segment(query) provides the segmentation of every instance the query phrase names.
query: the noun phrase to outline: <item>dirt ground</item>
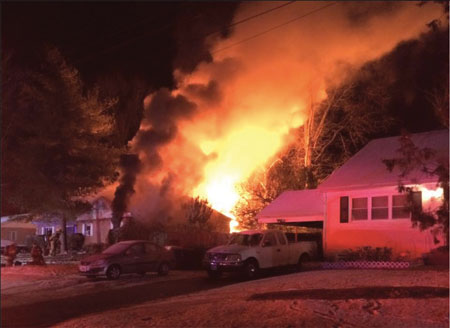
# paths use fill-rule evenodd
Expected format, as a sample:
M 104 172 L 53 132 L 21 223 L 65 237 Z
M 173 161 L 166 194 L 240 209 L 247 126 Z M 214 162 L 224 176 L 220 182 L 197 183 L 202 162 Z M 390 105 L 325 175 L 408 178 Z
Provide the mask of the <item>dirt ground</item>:
M 44 326 L 45 320 L 33 326 L 71 327 L 409 327 L 449 327 L 449 268 L 419 268 L 404 270 L 318 270 L 272 276 L 252 281 L 225 278 L 221 281 L 213 283 L 206 279 L 204 271 L 173 271 L 169 277 L 148 276 L 143 278 L 137 276 L 123 277 L 117 283 L 105 280 L 89 281 L 77 275 L 75 265 L 52 265 L 44 268 L 2 268 L 2 318 L 3 326 L 20 327 L 8 321 L 21 313 L 25 316 L 37 303 L 43 316 L 46 311 L 42 298 L 49 302 L 52 298 L 61 305 L 66 300 L 72 299 L 72 312 Z M 85 311 L 73 309 L 79 297 L 84 297 L 94 304 L 98 302 L 111 302 L 97 309 Z M 24 312 L 14 312 L 13 309 L 28 310 Z M 127 297 L 131 302 L 124 302 Z

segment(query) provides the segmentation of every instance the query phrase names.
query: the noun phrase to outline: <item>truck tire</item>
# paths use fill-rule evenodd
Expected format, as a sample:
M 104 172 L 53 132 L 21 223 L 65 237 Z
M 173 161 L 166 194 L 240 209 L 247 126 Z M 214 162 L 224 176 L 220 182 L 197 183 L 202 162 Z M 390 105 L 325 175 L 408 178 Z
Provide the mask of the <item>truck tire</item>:
M 259 272 L 259 266 L 257 261 L 253 259 L 249 259 L 244 265 L 243 270 L 244 277 L 247 279 L 254 279 L 258 276 Z
M 300 257 L 297 264 L 297 271 L 300 271 L 304 269 L 304 264 L 310 261 L 310 257 L 309 254 L 305 253 L 303 253 Z

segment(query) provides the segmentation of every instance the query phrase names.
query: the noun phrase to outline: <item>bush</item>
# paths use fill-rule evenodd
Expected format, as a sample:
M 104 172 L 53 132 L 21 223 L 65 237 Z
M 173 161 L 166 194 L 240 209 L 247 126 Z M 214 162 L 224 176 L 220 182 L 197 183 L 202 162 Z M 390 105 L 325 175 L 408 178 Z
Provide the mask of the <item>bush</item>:
M 31 250 L 33 243 L 36 243 L 43 251 L 46 247 L 45 236 L 43 235 L 34 235 L 32 236 L 27 236 L 25 243 L 26 247 Z
M 84 241 L 85 241 L 85 237 L 83 234 L 79 233 L 74 233 L 76 234 L 71 234 L 67 236 L 68 238 L 68 246 L 69 250 L 72 250 L 79 251 L 83 249 Z
M 361 247 L 355 250 L 351 249 L 346 250 L 339 254 L 338 255 L 339 259 L 345 261 L 388 261 L 392 260 L 392 248 L 384 247 L 379 247 L 373 248 L 369 246 Z

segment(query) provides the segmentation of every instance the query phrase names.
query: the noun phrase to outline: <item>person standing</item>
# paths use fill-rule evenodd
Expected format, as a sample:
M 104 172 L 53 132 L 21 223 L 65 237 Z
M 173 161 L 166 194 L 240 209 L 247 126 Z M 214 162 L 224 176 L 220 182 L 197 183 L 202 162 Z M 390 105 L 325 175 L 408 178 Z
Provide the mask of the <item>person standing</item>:
M 33 261 L 28 264 L 37 265 L 44 265 L 46 264 L 44 259 L 43 256 L 43 252 L 40 246 L 38 246 L 36 242 L 34 242 L 30 253 Z
M 5 253 L 6 265 L 9 266 L 13 266 L 15 258 L 16 258 L 18 251 L 16 246 L 15 243 L 13 243 L 5 247 Z
M 61 231 L 59 230 L 58 229 L 50 238 L 50 254 L 51 256 L 55 256 L 59 252 L 60 244 L 61 246 L 60 239 Z

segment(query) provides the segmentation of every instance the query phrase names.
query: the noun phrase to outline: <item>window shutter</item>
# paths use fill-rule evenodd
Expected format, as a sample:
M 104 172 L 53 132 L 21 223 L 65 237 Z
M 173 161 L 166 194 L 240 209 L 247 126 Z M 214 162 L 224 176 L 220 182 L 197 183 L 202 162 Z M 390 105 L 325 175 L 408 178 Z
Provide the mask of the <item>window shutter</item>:
M 349 197 L 347 196 L 342 196 L 344 197 L 340 197 L 340 223 L 348 223 L 349 219 Z
M 415 218 L 422 212 L 422 192 L 420 191 L 415 191 L 411 193 L 412 199 L 412 217 Z

